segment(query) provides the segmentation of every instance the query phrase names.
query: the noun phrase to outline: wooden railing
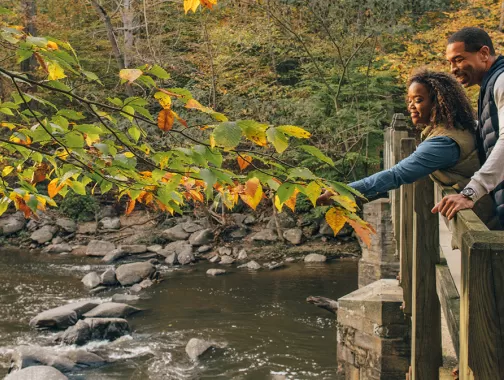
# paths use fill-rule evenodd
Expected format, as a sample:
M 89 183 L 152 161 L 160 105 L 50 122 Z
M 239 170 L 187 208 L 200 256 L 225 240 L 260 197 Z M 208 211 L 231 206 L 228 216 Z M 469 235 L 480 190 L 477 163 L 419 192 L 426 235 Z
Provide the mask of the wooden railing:
M 448 266 L 440 245 L 439 235 L 441 217 L 430 212 L 436 202 L 446 195 L 456 193 L 452 188 L 440 186 L 428 177 L 390 192 L 392 215 L 397 251 L 400 258 L 400 271 L 399 280 L 404 292 L 403 310 L 406 316 L 411 318 L 411 345 L 412 351 L 410 373 L 406 375 L 406 379 L 427 380 L 438 379 L 442 360 L 441 335 L 441 308 L 445 316 L 459 362 L 459 378 L 483 380 L 504 379 L 504 232 L 490 231 L 472 210 L 462 210 L 450 221 L 444 220 L 452 236 L 452 244 L 461 250 L 460 297 L 453 277 L 457 277 Z M 413 153 L 416 145 L 414 139 L 409 135 L 403 114 L 395 114 L 390 128 L 385 131 L 384 160 L 385 168 L 389 168 L 402 159 Z

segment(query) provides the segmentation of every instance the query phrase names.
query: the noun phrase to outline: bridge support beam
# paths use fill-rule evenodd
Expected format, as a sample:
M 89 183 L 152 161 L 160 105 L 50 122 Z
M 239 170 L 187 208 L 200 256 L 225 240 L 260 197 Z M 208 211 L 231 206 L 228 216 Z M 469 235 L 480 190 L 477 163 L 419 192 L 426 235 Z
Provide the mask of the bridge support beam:
M 364 217 L 363 218 L 377 229 L 377 233 L 372 235 L 370 248 L 365 244 L 361 242 L 362 256 L 359 262 L 358 281 L 359 288 L 384 278 L 395 279 L 399 272 L 399 261 L 396 249 L 397 245 L 394 237 L 393 224 L 391 213 L 391 205 L 389 199 L 379 199 L 365 204 L 363 208 Z
M 411 352 L 410 343 L 410 325 L 400 308 L 403 300 L 402 290 L 397 281 L 384 279 L 375 282 L 353 292 L 339 299 L 338 320 L 338 361 L 344 368 L 346 380 L 404 380 L 409 367 L 409 361 Z

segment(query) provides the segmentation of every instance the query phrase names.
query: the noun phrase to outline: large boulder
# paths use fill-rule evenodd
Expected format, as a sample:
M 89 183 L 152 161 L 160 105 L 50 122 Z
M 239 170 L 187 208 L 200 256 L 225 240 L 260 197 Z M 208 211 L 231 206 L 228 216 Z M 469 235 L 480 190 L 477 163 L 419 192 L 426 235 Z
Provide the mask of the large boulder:
M 245 264 L 238 266 L 238 268 L 246 268 L 252 270 L 257 270 L 261 269 L 261 265 L 257 263 L 258 262 L 252 260 Z
M 88 289 L 92 289 L 97 287 L 101 283 L 101 279 L 99 275 L 95 272 L 90 272 L 83 277 L 81 281 Z
M 200 339 L 196 338 L 192 338 L 187 344 L 185 350 L 187 354 L 191 360 L 195 360 L 197 359 L 211 348 L 215 347 L 214 343 Z
M 86 318 L 86 319 L 78 321 L 75 325 L 68 328 L 63 334 L 61 338 L 61 341 L 66 344 L 84 345 L 90 341 L 97 340 L 107 340 L 112 341 L 130 332 L 128 323 L 125 319 L 119 318 Z
M 108 241 L 100 240 L 91 240 L 88 245 L 86 251 L 86 255 L 91 256 L 105 256 L 112 251 L 116 249 L 114 243 Z
M 107 318 L 124 318 L 128 316 L 142 310 L 123 303 L 109 302 L 104 302 L 88 312 L 83 315 L 84 317 L 89 318 L 94 318 L 98 317 Z
M 54 235 L 57 231 L 57 227 L 52 225 L 46 225 L 33 232 L 30 236 L 31 240 L 35 241 L 39 244 L 43 244 L 47 242 L 51 241 Z
M 304 261 L 308 263 L 318 263 L 325 262 L 327 259 L 325 255 L 318 254 L 314 253 L 313 253 L 305 256 Z
M 194 261 L 195 261 L 195 257 L 192 251 L 192 246 L 188 244 L 177 254 L 177 260 L 181 265 L 185 265 L 189 264 Z
M 99 228 L 103 229 L 116 230 L 121 228 L 121 222 L 119 218 L 117 217 L 104 217 L 99 221 L 98 226 Z
M 132 285 L 138 283 L 147 278 L 153 276 L 156 270 L 154 266 L 149 262 L 140 262 L 136 263 L 132 263 L 126 264 L 119 266 L 116 270 L 116 277 L 119 282 L 122 286 L 127 286 Z
M 26 220 L 23 213 L 18 212 L 7 216 L 0 218 L 0 235 L 10 235 L 20 231 L 24 228 L 26 224 Z
M 56 225 L 66 232 L 71 233 L 72 233 L 77 231 L 77 224 L 72 219 L 66 218 L 58 218 L 56 221 Z
M 123 257 L 127 255 L 127 253 L 121 248 L 123 247 L 119 247 L 115 249 L 114 249 L 106 254 L 102 259 L 102 263 L 103 262 L 107 264 L 110 264 Z
M 68 377 L 62 374 L 61 372 L 54 368 L 49 366 L 32 366 L 9 374 L 4 380 L 68 380 Z
M 45 365 L 53 367 L 63 372 L 67 372 L 81 368 L 96 367 L 105 364 L 105 360 L 101 357 L 93 353 L 81 349 L 66 351 L 62 352 L 51 347 L 29 346 L 20 346 L 15 348 L 11 354 L 11 362 L 10 366 L 12 370 L 20 370 L 27 367 Z
M 208 228 L 206 229 L 200 230 L 193 233 L 189 238 L 189 243 L 194 246 L 198 246 L 210 244 L 213 242 L 214 236 L 212 229 Z
M 80 317 L 86 312 L 96 307 L 99 303 L 90 301 L 80 301 L 82 302 L 72 303 L 42 312 L 30 320 L 30 326 L 37 328 L 50 328 L 63 329 L 75 324 Z
M 171 228 L 164 230 L 161 234 L 162 237 L 166 239 L 174 241 L 181 240 L 185 240 L 190 237 L 190 233 L 186 232 L 183 228 L 181 224 L 179 224 Z

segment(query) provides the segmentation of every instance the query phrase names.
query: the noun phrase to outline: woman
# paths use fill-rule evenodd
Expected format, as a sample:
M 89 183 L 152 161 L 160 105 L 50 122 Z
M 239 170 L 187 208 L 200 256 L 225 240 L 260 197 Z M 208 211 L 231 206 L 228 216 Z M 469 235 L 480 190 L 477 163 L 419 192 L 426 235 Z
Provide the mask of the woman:
M 474 113 L 467 97 L 462 87 L 451 74 L 436 72 L 423 69 L 417 72 L 408 79 L 408 88 L 407 105 L 413 124 L 423 129 L 421 135 L 422 140 L 414 153 L 391 168 L 377 173 L 361 180 L 351 183 L 350 186 L 362 193 L 367 198 L 373 198 L 380 194 L 399 187 L 403 184 L 412 183 L 428 175 L 435 180 L 446 186 L 451 186 L 458 191 L 464 188 L 472 176 L 480 167 L 476 145 Z M 320 204 L 330 204 L 331 192 L 325 192 L 319 199 Z M 479 213 L 485 222 L 492 218 L 488 215 L 483 215 Z M 484 204 L 485 214 L 490 211 Z M 482 203 L 488 202 L 487 198 Z

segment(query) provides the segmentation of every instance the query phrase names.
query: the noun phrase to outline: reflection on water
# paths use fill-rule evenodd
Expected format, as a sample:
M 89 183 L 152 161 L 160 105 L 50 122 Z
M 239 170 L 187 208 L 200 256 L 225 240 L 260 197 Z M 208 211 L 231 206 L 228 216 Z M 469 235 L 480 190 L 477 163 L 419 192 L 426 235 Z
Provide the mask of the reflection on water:
M 133 333 L 115 342 L 94 342 L 85 347 L 116 361 L 104 367 L 72 374 L 73 379 L 107 380 L 112 379 L 270 379 L 276 374 L 289 379 L 336 379 L 336 334 L 334 316 L 305 302 L 307 295 L 321 295 L 335 299 L 357 288 L 357 261 L 341 261 L 313 266 L 293 264 L 282 270 L 250 272 L 241 269 L 229 268 L 229 274 L 212 278 L 204 274 L 210 265 L 203 263 L 177 270 L 163 270 L 164 282 L 144 291 L 150 298 L 141 300 L 134 305 L 146 310 L 129 318 Z M 0 358 L 0 374 L 6 373 L 6 354 L 17 344 L 49 344 L 52 335 L 33 332 L 28 326 L 28 320 L 38 312 L 78 299 L 90 298 L 80 282 L 81 277 L 91 270 L 103 271 L 106 266 L 100 265 L 94 259 L 63 256 L 34 255 L 21 252 L 4 251 L 0 255 Z M 185 353 L 185 345 L 192 336 L 227 344 L 227 348 L 213 352 L 197 363 L 190 362 Z M 101 299 L 109 299 L 114 291 L 98 294 Z

